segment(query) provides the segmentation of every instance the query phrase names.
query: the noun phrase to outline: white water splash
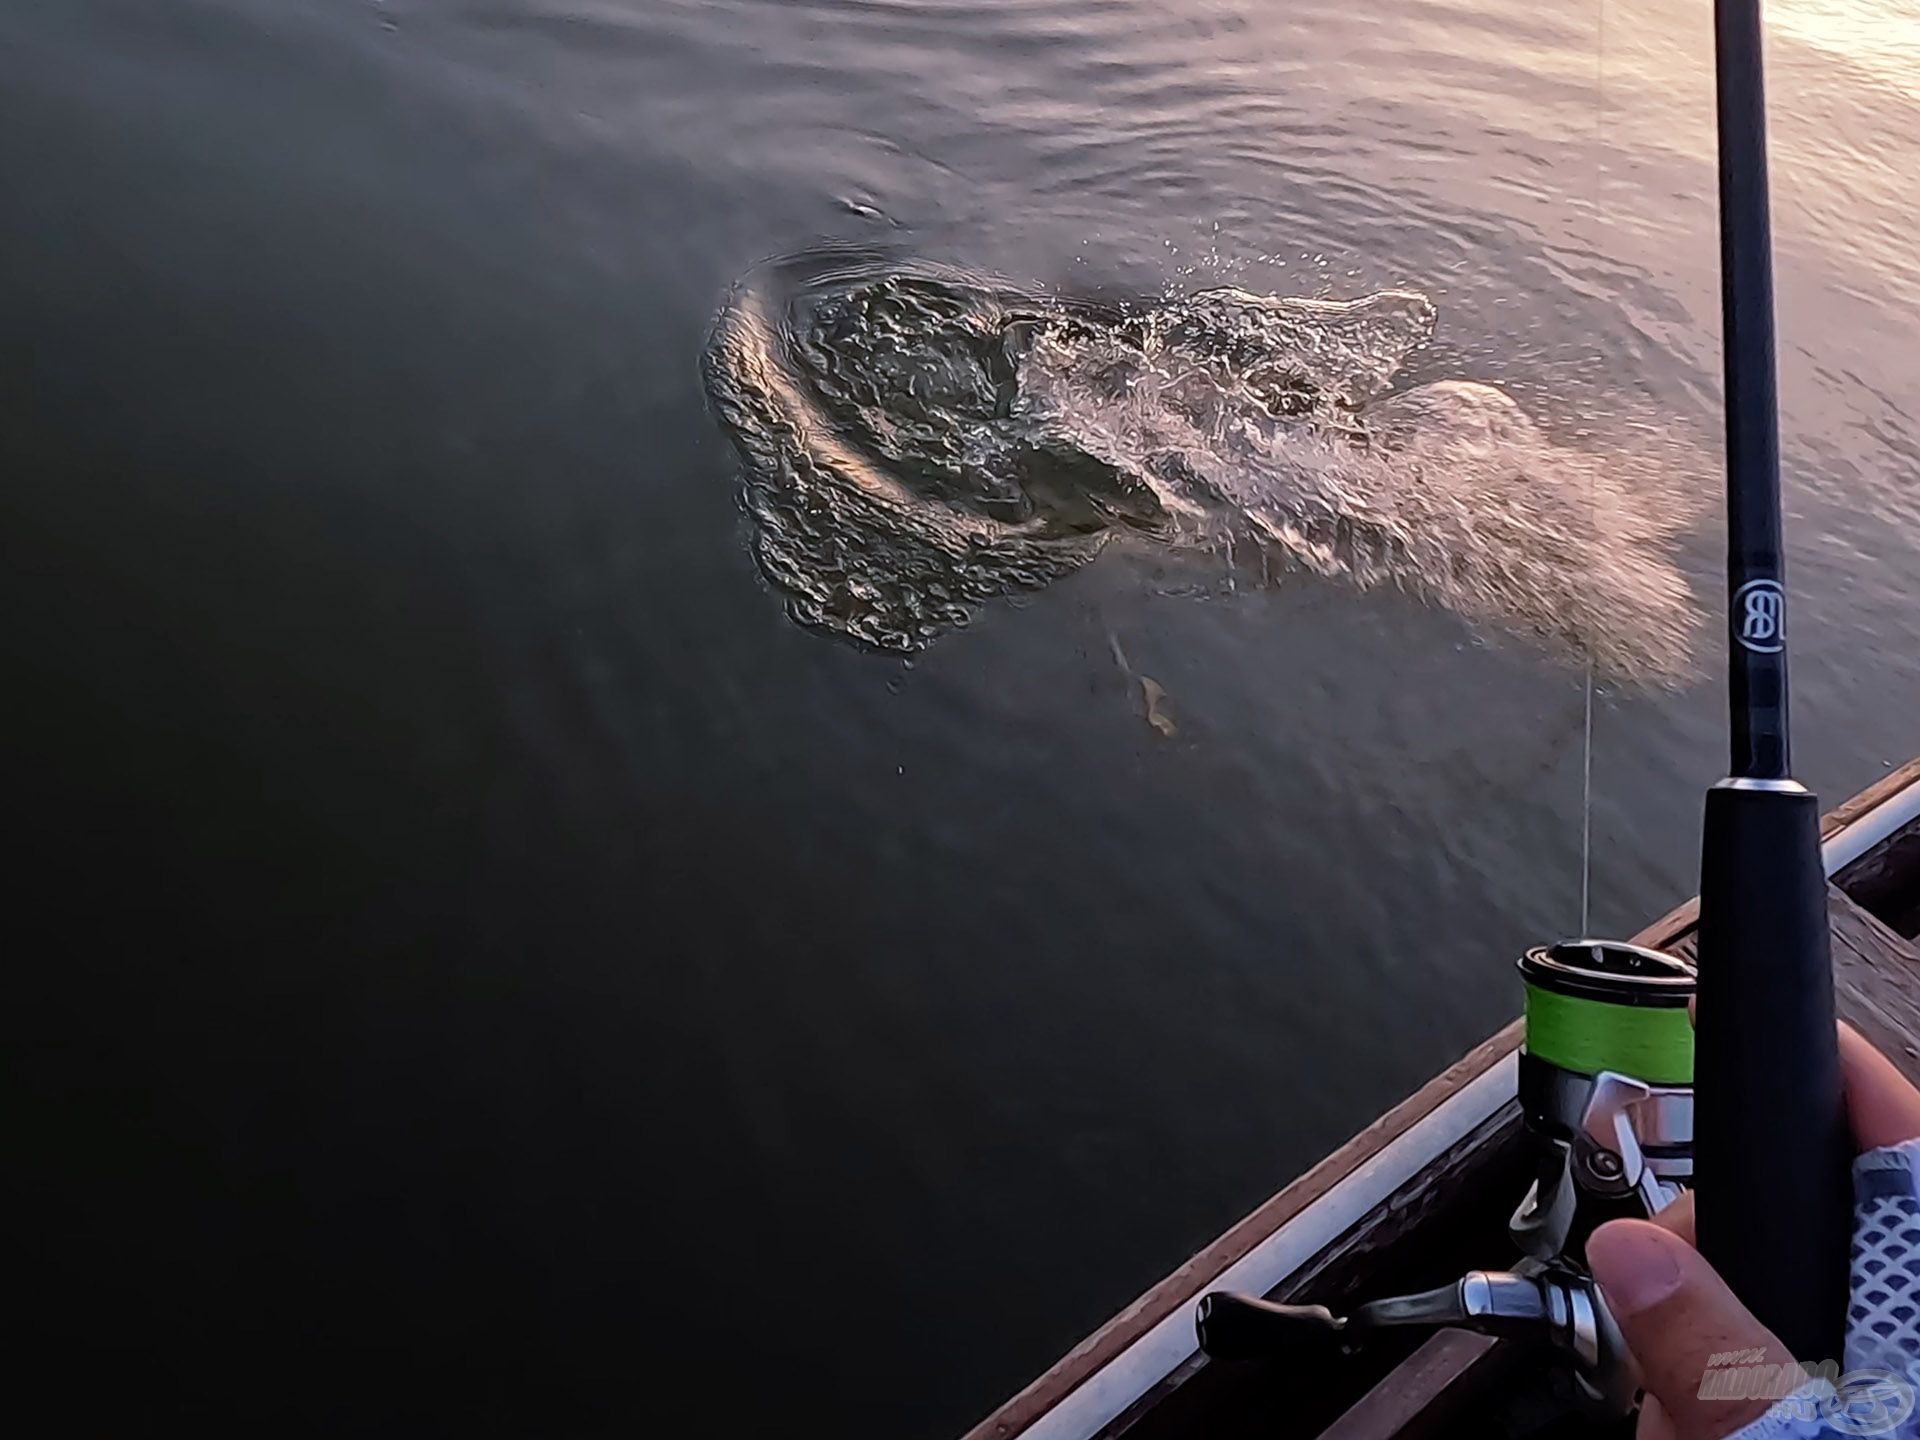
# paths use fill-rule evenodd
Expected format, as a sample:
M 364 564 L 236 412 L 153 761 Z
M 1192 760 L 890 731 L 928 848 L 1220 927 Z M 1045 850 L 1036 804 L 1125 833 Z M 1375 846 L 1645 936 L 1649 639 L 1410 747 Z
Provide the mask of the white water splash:
M 1223 288 L 1132 309 L 1036 297 L 972 278 L 840 258 L 789 263 L 748 283 L 723 315 L 708 356 L 709 390 L 748 463 L 748 500 L 763 568 L 788 594 L 795 618 L 892 649 L 918 649 L 992 597 L 1044 584 L 1090 560 L 1108 538 L 1123 531 L 1172 545 L 1257 544 L 1275 565 L 1368 586 L 1393 585 L 1483 624 L 1540 636 L 1622 677 L 1667 681 L 1686 674 L 1694 606 L 1671 551 L 1697 508 L 1654 458 L 1596 454 L 1554 444 L 1504 391 L 1463 378 L 1390 389 L 1433 332 L 1433 306 L 1413 291 L 1389 291 L 1349 302 L 1284 299 Z

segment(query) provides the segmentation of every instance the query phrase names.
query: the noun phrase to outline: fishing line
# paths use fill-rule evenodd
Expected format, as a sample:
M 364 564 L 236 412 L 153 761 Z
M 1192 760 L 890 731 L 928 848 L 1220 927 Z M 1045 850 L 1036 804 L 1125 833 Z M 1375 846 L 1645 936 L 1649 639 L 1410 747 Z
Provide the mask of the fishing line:
M 1595 673 L 1592 643 L 1588 638 L 1585 648 L 1581 842 L 1580 917 L 1578 935 L 1589 935 L 1592 861 L 1592 776 Z M 1606 0 L 1596 0 L 1596 97 L 1595 172 L 1593 210 L 1596 233 L 1604 227 L 1603 204 L 1605 169 L 1605 24 Z M 1587 479 L 1590 538 L 1590 569 L 1598 552 L 1597 496 L 1594 469 L 1589 467 Z
M 1532 1068 L 1547 1066 L 1589 1079 L 1607 1070 L 1655 1085 L 1691 1085 L 1694 1071 L 1694 1043 L 1688 1003 L 1696 987 L 1686 964 L 1660 953 L 1611 942 L 1570 942 L 1528 951 L 1518 966 L 1525 988 L 1525 1053 Z M 1523 1098 L 1536 1088 L 1523 1080 Z
M 1593 721 L 1594 678 L 1592 658 L 1588 655 L 1586 669 L 1584 707 L 1583 781 L 1582 812 L 1580 915 L 1579 935 L 1585 938 L 1590 932 L 1591 848 Z

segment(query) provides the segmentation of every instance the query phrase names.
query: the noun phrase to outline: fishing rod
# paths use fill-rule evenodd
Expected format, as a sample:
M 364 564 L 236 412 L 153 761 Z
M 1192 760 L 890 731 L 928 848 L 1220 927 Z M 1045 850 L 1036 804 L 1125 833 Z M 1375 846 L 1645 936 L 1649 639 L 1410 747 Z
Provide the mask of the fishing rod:
M 1801 1362 L 1840 1360 L 1848 1299 L 1852 1156 L 1841 1091 L 1818 798 L 1792 778 L 1760 0 L 1716 0 L 1715 17 L 1727 453 L 1730 771 L 1706 796 L 1697 964 L 1622 942 L 1582 939 L 1531 949 L 1519 963 L 1527 1001 L 1516 1091 L 1537 1175 L 1508 1230 L 1525 1259 L 1511 1271 L 1475 1271 L 1435 1290 L 1371 1301 L 1347 1313 L 1220 1290 L 1204 1295 L 1194 1317 L 1199 1346 L 1215 1360 L 1355 1351 L 1385 1331 L 1447 1326 L 1550 1345 L 1571 1362 L 1584 1400 L 1619 1415 L 1634 1404 L 1638 1371 L 1580 1254 L 1594 1225 L 1612 1213 L 1656 1214 L 1693 1186 L 1699 1246 L 1737 1295 Z
M 1695 1067 L 1694 1178 L 1699 1246 L 1744 1303 L 1801 1361 L 1839 1360 L 1845 1323 L 1851 1219 L 1851 1153 L 1839 1073 L 1826 894 L 1816 796 L 1791 778 L 1786 628 L 1762 37 L 1759 0 L 1715 0 L 1715 24 L 1727 474 L 1731 774 L 1708 792 L 1703 833 Z

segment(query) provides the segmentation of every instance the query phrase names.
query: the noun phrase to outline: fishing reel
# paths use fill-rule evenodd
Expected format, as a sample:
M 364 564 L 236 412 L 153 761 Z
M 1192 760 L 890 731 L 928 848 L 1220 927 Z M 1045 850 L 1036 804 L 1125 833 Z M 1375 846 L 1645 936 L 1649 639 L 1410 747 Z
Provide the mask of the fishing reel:
M 1523 1258 L 1512 1271 L 1476 1271 L 1435 1290 L 1368 1302 L 1341 1317 L 1323 1306 L 1282 1304 L 1228 1292 L 1209 1293 L 1199 1304 L 1195 1325 L 1203 1352 L 1216 1359 L 1260 1359 L 1312 1347 L 1352 1352 L 1382 1330 L 1458 1328 L 1512 1340 L 1541 1342 L 1570 1362 L 1583 1399 L 1605 1414 L 1631 1411 L 1639 1390 L 1638 1372 L 1582 1259 L 1587 1234 L 1606 1219 L 1658 1213 L 1675 1199 L 1692 1177 L 1693 1037 L 1687 1007 L 1694 991 L 1694 970 L 1671 955 L 1619 942 L 1583 940 L 1530 950 L 1518 963 L 1526 991 L 1525 1042 L 1518 1063 L 1518 1094 L 1536 1178 L 1508 1224 Z
M 1581 941 L 1530 950 L 1518 964 L 1526 988 L 1525 1043 L 1518 1064 L 1518 1099 L 1538 1164 L 1537 1179 L 1509 1225 L 1522 1252 L 1545 1263 L 1581 1249 L 1594 1224 L 1620 1213 L 1658 1214 L 1692 1180 L 1693 1036 L 1687 1006 L 1695 991 L 1692 967 L 1664 953 L 1617 942 Z

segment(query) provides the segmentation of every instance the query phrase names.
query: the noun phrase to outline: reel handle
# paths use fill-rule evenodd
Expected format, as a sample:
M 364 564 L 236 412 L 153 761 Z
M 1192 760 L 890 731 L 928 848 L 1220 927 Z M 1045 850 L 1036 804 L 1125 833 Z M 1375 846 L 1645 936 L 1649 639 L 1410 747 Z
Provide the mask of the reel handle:
M 1456 1326 L 1486 1334 L 1516 1338 L 1547 1337 L 1554 1322 L 1553 1280 L 1537 1275 L 1473 1271 L 1454 1283 L 1425 1291 L 1371 1301 L 1342 1318 L 1320 1305 L 1286 1305 L 1232 1292 L 1212 1292 L 1203 1297 L 1196 1313 L 1196 1330 L 1202 1350 L 1214 1359 L 1258 1358 L 1297 1350 L 1304 1345 L 1355 1350 L 1375 1331 L 1401 1327 L 1438 1328 Z
M 1306 1346 L 1329 1354 L 1342 1348 L 1347 1323 L 1323 1306 L 1286 1305 L 1232 1292 L 1219 1291 L 1206 1294 L 1199 1303 L 1194 1320 L 1200 1347 L 1210 1358 L 1225 1360 L 1253 1360 L 1293 1353 Z
M 1639 1387 L 1637 1370 L 1603 1301 L 1588 1278 L 1563 1268 L 1539 1268 L 1529 1273 L 1476 1271 L 1437 1289 L 1368 1302 L 1343 1319 L 1322 1306 L 1286 1305 L 1232 1292 L 1211 1292 L 1200 1301 L 1195 1320 L 1201 1349 L 1210 1359 L 1235 1361 L 1292 1358 L 1313 1362 L 1357 1350 L 1376 1332 L 1404 1327 L 1432 1330 L 1453 1326 L 1486 1335 L 1549 1345 L 1573 1361 L 1583 1392 L 1609 1416 L 1627 1414 Z

